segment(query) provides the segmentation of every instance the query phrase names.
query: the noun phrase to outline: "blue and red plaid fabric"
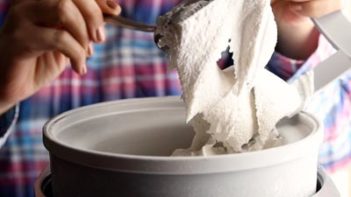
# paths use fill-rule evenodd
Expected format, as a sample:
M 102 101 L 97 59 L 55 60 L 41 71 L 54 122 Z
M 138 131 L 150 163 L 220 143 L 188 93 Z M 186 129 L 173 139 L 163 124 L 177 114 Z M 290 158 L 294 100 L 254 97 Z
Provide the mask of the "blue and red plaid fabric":
M 320 120 L 322 121 L 324 129 L 324 142 L 320 149 L 320 162 L 323 167 L 332 172 L 336 171 L 350 164 L 351 158 L 351 70 L 349 70 L 331 83 L 320 90 L 317 90 L 306 110 L 316 116 Z M 289 59 L 277 53 L 274 54 L 267 68 L 290 83 L 295 80 L 305 72 L 316 66 L 322 61 L 331 56 L 335 51 L 325 38 L 321 36 L 319 40 L 319 48 L 313 53 L 306 62 Z
M 34 197 L 33 184 L 38 175 L 48 164 L 48 153 L 42 144 L 42 128 L 45 122 L 50 118 L 65 111 L 82 106 L 105 101 L 141 97 L 176 95 L 181 94 L 181 89 L 176 72 L 168 69 L 165 55 L 155 46 L 152 34 L 107 26 L 107 42 L 93 46 L 96 54 L 88 60 L 89 71 L 85 76 L 81 77 L 77 75 L 68 67 L 60 77 L 48 86 L 43 88 L 33 96 L 19 104 L 19 112 L 16 124 L 13 127 L 12 132 L 4 146 L 0 150 L 0 197 Z M 326 126 L 326 135 L 325 142 L 321 150 L 321 161 L 324 166 L 332 170 L 347 164 L 350 159 L 351 147 L 351 112 L 351 75 L 346 75 L 315 97 L 315 112 L 319 113 Z M 148 23 L 155 23 L 157 16 L 171 9 L 179 0 L 118 0 L 123 8 L 123 15 L 132 19 Z M 329 49 L 327 43 L 321 43 L 318 51 L 306 62 L 292 60 L 275 53 L 267 68 L 283 78 L 288 79 L 302 67 L 313 67 L 324 58 L 328 57 L 333 50 Z M 0 22 L 4 21 L 9 0 L 0 0 Z M 0 130 L 9 127 L 8 117 L 15 117 L 10 115 L 3 115 L 6 119 L 1 120 Z

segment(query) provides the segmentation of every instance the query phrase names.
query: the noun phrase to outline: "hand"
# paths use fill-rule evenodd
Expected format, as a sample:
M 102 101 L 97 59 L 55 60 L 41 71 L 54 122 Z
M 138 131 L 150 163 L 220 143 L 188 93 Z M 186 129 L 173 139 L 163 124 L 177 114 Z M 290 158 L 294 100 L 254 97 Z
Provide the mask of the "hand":
M 341 8 L 341 0 L 272 0 L 272 7 L 276 17 L 278 21 L 287 23 L 292 24 L 290 23 L 295 23 L 295 24 L 308 19 L 310 17 L 319 17 L 337 10 Z
M 337 10 L 341 8 L 341 0 L 272 0 L 272 8 L 275 15 L 276 20 L 278 27 L 278 41 L 277 50 L 281 53 L 291 58 L 300 59 L 305 59 L 309 57 L 316 49 L 318 45 L 318 39 L 319 35 L 318 31 L 314 27 L 314 25 L 310 19 L 310 17 L 319 17 Z
M 55 79 L 64 69 L 67 64 L 68 58 L 71 62 L 72 67 L 78 74 L 83 74 L 87 72 L 85 62 L 87 57 L 93 53 L 91 45 L 91 41 L 96 42 L 102 42 L 105 38 L 103 26 L 103 13 L 118 15 L 120 12 L 120 6 L 111 0 L 30 0 L 22 1 L 18 0 L 13 3 L 10 9 L 4 25 L 0 32 L 0 114 L 4 112 L 18 102 L 28 97 L 33 94 L 40 88 Z

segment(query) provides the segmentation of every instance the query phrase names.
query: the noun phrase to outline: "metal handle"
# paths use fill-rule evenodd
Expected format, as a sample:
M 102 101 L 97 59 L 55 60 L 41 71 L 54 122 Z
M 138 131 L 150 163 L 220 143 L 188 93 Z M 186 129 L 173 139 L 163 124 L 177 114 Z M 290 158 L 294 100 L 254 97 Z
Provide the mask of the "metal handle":
M 314 69 L 315 79 L 315 88 L 317 91 L 325 86 L 351 68 L 351 24 L 341 11 L 337 11 L 330 14 L 323 16 L 319 18 L 312 18 L 312 20 L 320 31 L 334 47 L 338 52 L 326 60 L 322 62 Z
M 145 24 L 134 21 L 120 16 L 117 16 L 107 15 L 105 13 L 104 18 L 105 22 L 121 27 L 122 27 L 135 30 L 147 32 L 155 32 L 156 26 L 150 25 Z

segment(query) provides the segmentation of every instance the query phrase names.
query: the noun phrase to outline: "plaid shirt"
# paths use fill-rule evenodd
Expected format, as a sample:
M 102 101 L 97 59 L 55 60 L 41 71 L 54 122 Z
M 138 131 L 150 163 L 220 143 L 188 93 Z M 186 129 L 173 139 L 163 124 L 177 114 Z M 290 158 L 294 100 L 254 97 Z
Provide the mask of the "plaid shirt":
M 48 164 L 48 153 L 42 144 L 42 126 L 50 118 L 65 111 L 82 106 L 106 101 L 130 98 L 173 95 L 179 95 L 181 90 L 177 75 L 174 70 L 167 70 L 167 63 L 164 54 L 155 47 L 152 34 L 107 26 L 107 42 L 95 46 L 95 55 L 88 60 L 88 73 L 82 77 L 78 76 L 68 68 L 61 74 L 59 78 L 48 86 L 43 88 L 33 96 L 19 104 L 18 113 L 15 108 L 0 117 L 0 138 L 4 139 L 10 133 L 5 131 L 13 130 L 0 151 L 0 197 L 25 197 L 34 196 L 33 183 L 38 175 Z M 351 146 L 351 117 L 350 113 L 351 107 L 351 74 L 343 77 L 316 95 L 310 111 L 315 112 L 324 122 L 326 130 L 325 142 L 321 149 L 321 163 L 326 167 L 331 170 L 346 164 L 350 160 Z M 319 49 L 305 62 L 292 60 L 275 53 L 267 68 L 284 79 L 297 78 L 296 71 L 306 68 L 311 68 L 330 55 L 333 51 L 325 41 L 321 41 Z M 123 15 L 134 20 L 150 23 L 155 23 L 156 17 L 170 9 L 181 0 L 119 0 L 123 8 Z M 9 0 L 0 0 L 0 22 L 3 22 Z M 13 120 L 17 120 L 15 125 Z

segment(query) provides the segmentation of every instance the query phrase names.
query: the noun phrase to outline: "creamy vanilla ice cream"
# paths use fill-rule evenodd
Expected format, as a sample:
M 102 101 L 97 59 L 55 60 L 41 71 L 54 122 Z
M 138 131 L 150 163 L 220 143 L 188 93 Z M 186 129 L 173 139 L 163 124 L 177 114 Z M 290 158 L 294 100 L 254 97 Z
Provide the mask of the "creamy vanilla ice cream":
M 192 145 L 189 149 L 175 151 L 174 155 L 206 155 L 232 153 L 262 149 L 280 144 L 279 135 L 275 127 L 276 123 L 282 118 L 294 114 L 301 108 L 302 100 L 296 88 L 288 84 L 264 68 L 272 56 L 277 40 L 277 30 L 269 0 L 189 0 L 184 2 L 165 15 L 159 18 L 156 34 L 161 35 L 158 43 L 161 48 L 165 49 L 169 56 L 171 66 L 177 68 L 183 89 L 182 97 L 186 105 L 187 111 L 187 120 L 194 127 L 195 135 Z M 221 58 L 221 52 L 229 46 L 233 54 L 234 66 L 222 71 L 217 65 L 217 61 Z

